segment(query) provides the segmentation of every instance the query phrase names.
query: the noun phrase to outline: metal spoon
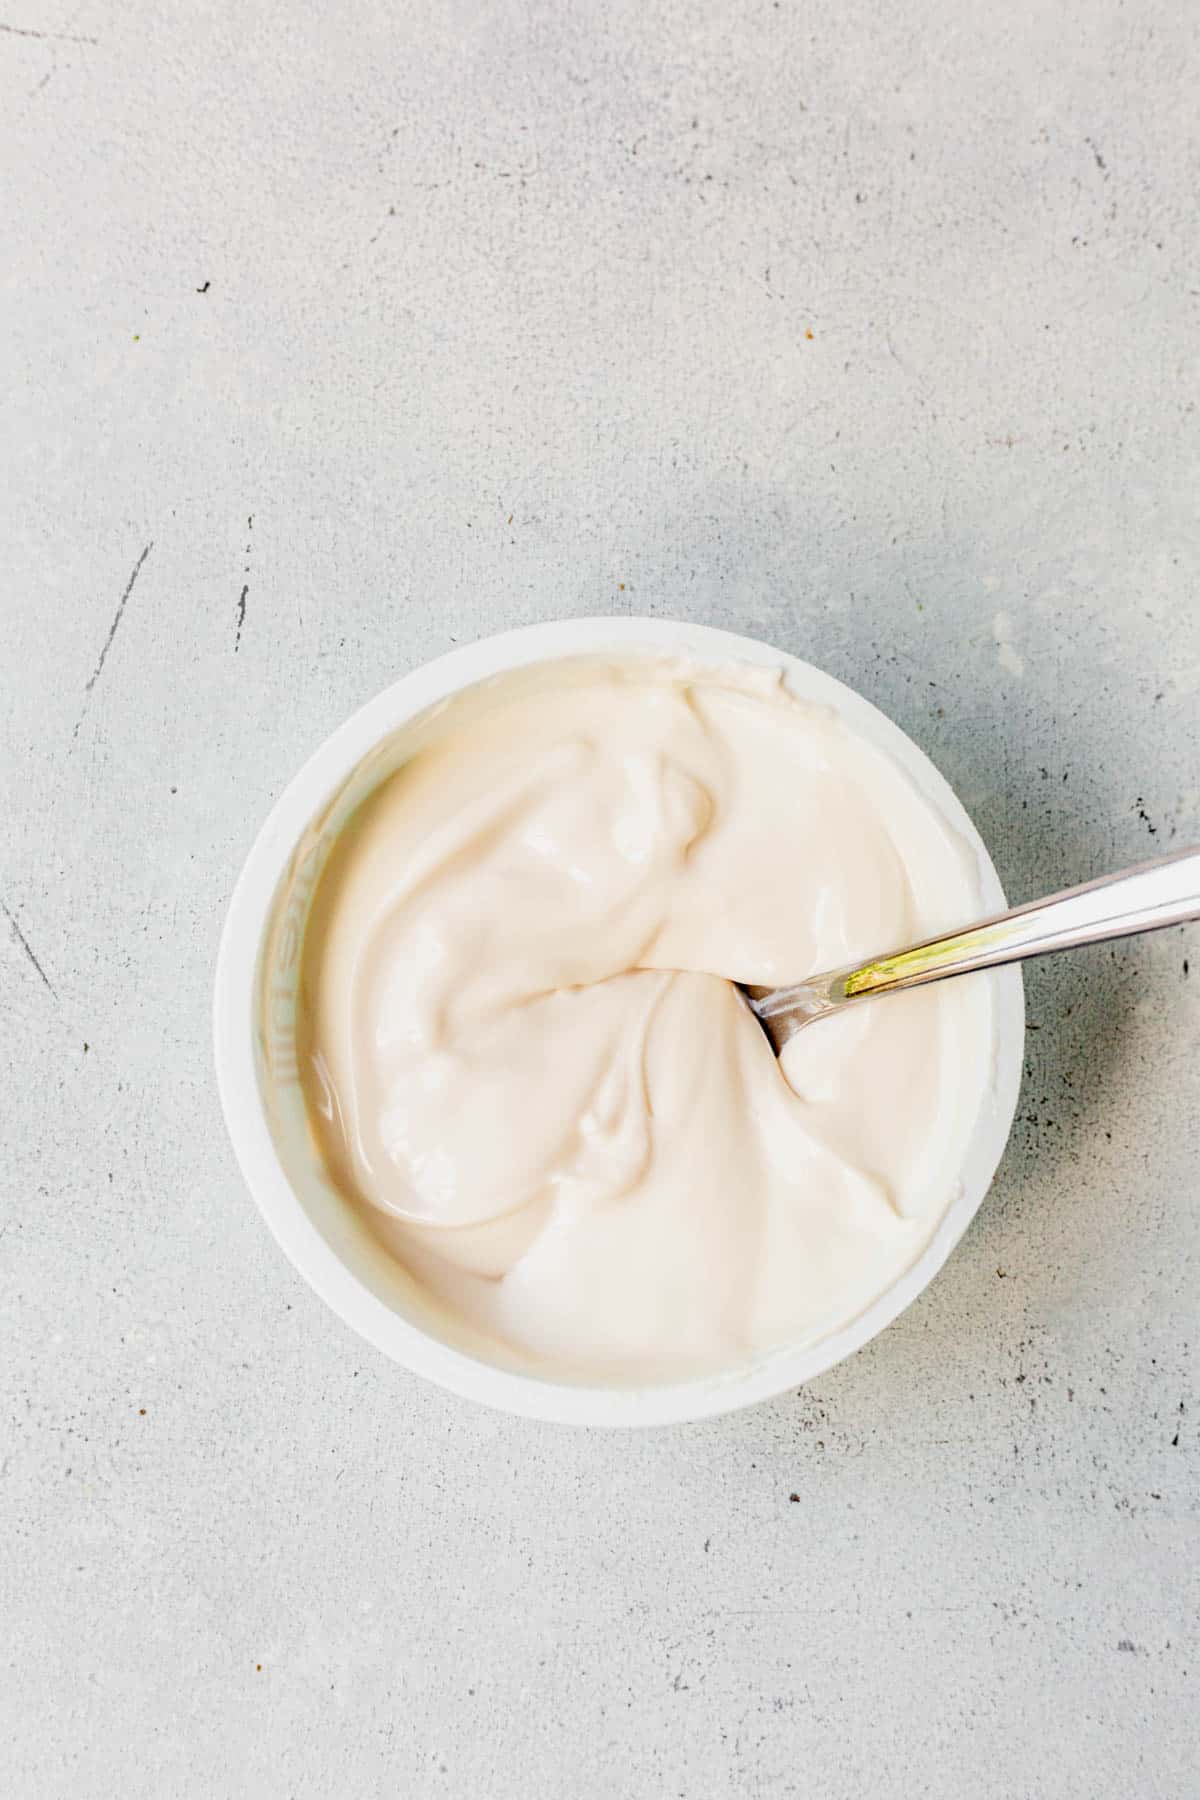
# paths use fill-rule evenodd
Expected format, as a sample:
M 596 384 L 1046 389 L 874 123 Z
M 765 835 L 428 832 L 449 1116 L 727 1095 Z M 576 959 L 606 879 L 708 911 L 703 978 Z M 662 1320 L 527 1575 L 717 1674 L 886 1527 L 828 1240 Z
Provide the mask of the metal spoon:
M 1200 847 L 1168 855 L 1012 910 L 957 932 L 785 987 L 744 989 L 776 1053 L 804 1026 L 863 999 L 1055 951 L 1200 919 Z

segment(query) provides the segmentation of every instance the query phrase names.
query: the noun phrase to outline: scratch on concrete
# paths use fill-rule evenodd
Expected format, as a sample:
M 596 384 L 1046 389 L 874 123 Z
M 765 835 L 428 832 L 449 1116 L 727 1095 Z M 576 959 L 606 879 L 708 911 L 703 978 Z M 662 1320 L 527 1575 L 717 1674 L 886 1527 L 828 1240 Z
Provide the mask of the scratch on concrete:
M 389 205 L 388 212 L 368 242 L 367 248 L 373 247 L 389 223 L 396 215 L 396 209 L 394 205 Z
M 4 901 L 0 899 L 0 906 L 26 956 L 47 989 L 57 1002 L 58 998 L 57 992 L 20 927 L 19 923 Z
M 240 648 L 240 642 L 246 615 L 249 588 L 248 583 L 243 586 L 238 599 L 236 613 L 235 654 Z M 247 516 L 247 531 L 253 532 L 253 513 Z M 245 548 L 245 554 L 249 560 L 252 544 L 248 542 Z M 248 559 L 243 569 L 243 574 L 248 575 L 250 571 L 250 564 Z
M 83 704 L 72 735 L 73 741 L 77 736 L 85 715 L 89 698 L 101 674 L 131 593 L 143 565 L 153 546 L 152 540 L 143 550 L 132 571 L 114 617 L 94 671 L 85 688 Z
M 96 37 L 43 31 L 29 28 L 22 28 L 0 22 L 0 33 L 42 41 L 60 42 L 79 45 L 98 46 L 100 40 Z

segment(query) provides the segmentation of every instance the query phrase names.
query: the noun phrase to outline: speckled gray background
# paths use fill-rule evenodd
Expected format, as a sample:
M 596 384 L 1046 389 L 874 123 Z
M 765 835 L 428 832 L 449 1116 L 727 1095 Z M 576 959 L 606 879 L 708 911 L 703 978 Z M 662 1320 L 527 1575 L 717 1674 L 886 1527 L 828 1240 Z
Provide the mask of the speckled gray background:
M 900 1323 L 811 1390 L 704 1427 L 612 1438 L 493 1417 L 416 1382 L 356 1340 L 291 1274 L 240 1185 L 209 1069 L 208 1000 L 222 907 L 260 818 L 302 756 L 356 704 L 431 653 L 511 623 L 604 610 L 671 614 L 761 634 L 859 686 L 927 748 L 972 809 L 1016 898 L 1200 836 L 1200 458 L 1198 454 L 1200 17 L 1186 0 L 712 0 L 708 3 L 213 5 L 11 0 L 0 22 L 0 163 L 4 177 L 1 929 L 0 1786 L 6 1796 L 465 1796 L 470 1800 L 1194 1796 L 1199 1793 L 1197 1399 L 1200 934 L 1173 932 L 1033 970 L 1021 1119 L 990 1201 L 943 1276 Z

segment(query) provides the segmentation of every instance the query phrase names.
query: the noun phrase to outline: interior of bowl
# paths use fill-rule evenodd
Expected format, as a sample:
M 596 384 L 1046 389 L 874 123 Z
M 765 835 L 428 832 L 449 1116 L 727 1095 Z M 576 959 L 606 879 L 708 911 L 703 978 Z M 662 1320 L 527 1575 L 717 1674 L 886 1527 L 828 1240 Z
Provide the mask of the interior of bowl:
M 1004 899 L 985 848 L 951 790 L 915 746 L 868 703 L 818 671 L 749 640 L 652 621 L 590 621 L 514 633 L 445 658 L 397 684 L 330 738 L 285 792 L 250 854 L 227 919 L 217 986 L 217 1071 L 231 1134 L 249 1185 L 274 1232 L 302 1273 L 348 1322 L 396 1359 L 457 1391 L 521 1413 L 576 1422 L 643 1423 L 700 1417 L 773 1393 L 825 1370 L 880 1329 L 920 1292 L 954 1245 L 985 1193 L 1010 1127 L 1020 1070 L 1023 1025 L 1020 978 L 1011 968 L 979 977 L 993 987 L 993 1057 L 984 1079 L 958 1192 L 917 1262 L 863 1314 L 820 1340 L 710 1375 L 638 1388 L 550 1380 L 514 1351 L 481 1336 L 434 1304 L 328 1178 L 310 1128 L 297 1060 L 296 1017 L 305 927 L 326 859 L 349 819 L 376 787 L 440 734 L 449 698 L 459 721 L 463 704 L 486 706 L 495 683 L 545 678 L 544 664 L 555 662 L 555 681 L 585 678 L 597 657 L 685 655 L 691 661 L 767 663 L 784 668 L 789 686 L 799 697 L 835 707 L 851 725 L 899 763 L 977 855 L 985 906 L 997 911 Z

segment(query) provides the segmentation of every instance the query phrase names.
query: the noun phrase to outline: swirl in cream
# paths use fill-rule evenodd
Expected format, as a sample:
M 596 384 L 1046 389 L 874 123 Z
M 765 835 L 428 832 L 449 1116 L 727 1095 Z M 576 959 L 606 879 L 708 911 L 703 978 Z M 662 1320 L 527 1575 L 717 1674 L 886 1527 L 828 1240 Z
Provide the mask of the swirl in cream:
M 310 1117 L 332 1180 L 370 1219 L 385 1245 L 484 1349 L 566 1377 L 631 1381 L 713 1370 L 828 1333 L 860 1312 L 918 1256 L 948 1205 L 991 1060 L 989 984 L 974 977 L 854 1008 L 799 1035 L 779 1065 L 732 983 L 790 982 L 956 924 L 978 907 L 977 875 L 968 851 L 906 775 L 832 713 L 795 702 L 778 676 L 643 662 L 571 665 L 447 706 L 421 748 L 364 803 L 341 836 L 319 888 L 305 940 L 301 1016 L 302 1065 Z

